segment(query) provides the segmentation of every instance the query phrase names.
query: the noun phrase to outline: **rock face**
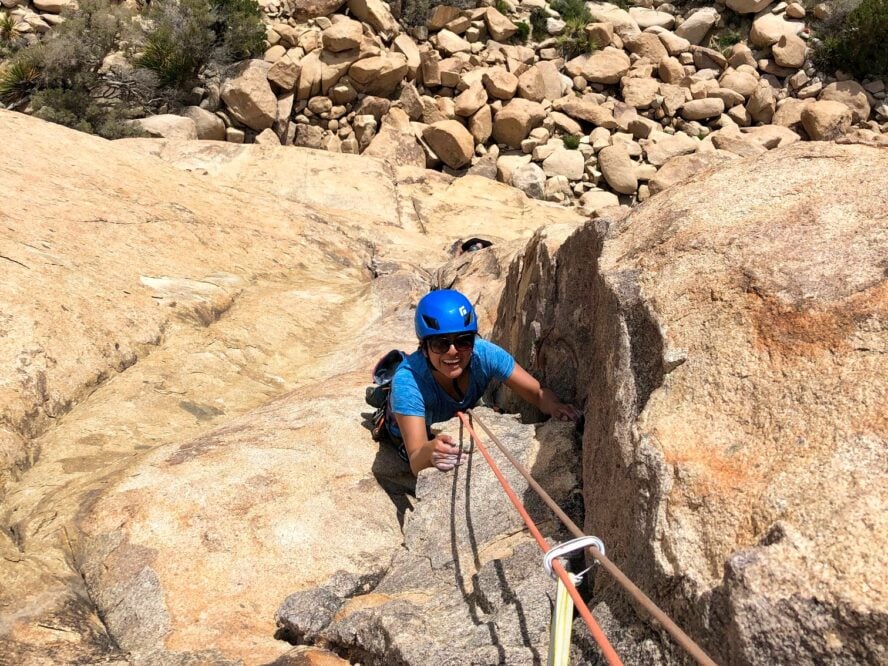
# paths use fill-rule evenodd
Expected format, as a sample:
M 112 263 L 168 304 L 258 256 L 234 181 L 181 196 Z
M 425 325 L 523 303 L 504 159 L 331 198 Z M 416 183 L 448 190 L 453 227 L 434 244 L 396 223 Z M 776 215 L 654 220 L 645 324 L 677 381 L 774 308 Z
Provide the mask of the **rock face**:
M 584 476 L 587 532 L 602 536 L 614 561 L 722 663 L 878 663 L 888 634 L 888 605 L 883 573 L 888 567 L 886 461 L 888 426 L 883 399 L 888 387 L 883 358 L 888 345 L 888 282 L 885 272 L 888 153 L 877 148 L 798 143 L 749 160 L 736 161 L 650 199 L 621 223 L 598 222 L 571 236 L 554 255 L 541 245 L 512 269 L 493 338 L 513 347 L 520 363 L 585 407 Z M 635 616 L 624 596 L 599 580 L 599 594 L 616 618 Z
M 577 225 L 583 217 L 566 209 L 540 207 L 504 184 L 473 176 L 456 180 L 434 172 L 394 167 L 366 157 L 283 147 L 146 140 L 110 142 L 0 110 L 0 176 L 20 194 L 4 208 L 4 278 L 0 284 L 0 301 L 11 319 L 0 342 L 4 378 L 0 395 L 0 495 L 4 498 L 0 536 L 0 654 L 11 663 L 270 663 L 291 647 L 274 638 L 273 612 L 288 593 L 316 585 L 339 569 L 353 576 L 384 570 L 402 538 L 400 527 L 413 481 L 392 450 L 375 445 L 362 425 L 363 391 L 373 361 L 391 348 L 415 345 L 408 305 L 429 288 L 422 280 L 448 258 L 451 244 L 478 234 L 500 243 L 530 235 L 543 215 Z M 331 514 L 361 527 L 361 540 L 331 528 Z M 52 192 L 24 184 L 34 179 L 55 184 Z
M 437 664 L 538 664 L 546 653 L 550 612 L 555 587 L 542 568 L 539 547 L 522 527 L 522 521 L 477 450 L 451 475 L 442 475 L 432 470 L 422 473 L 417 482 L 417 495 L 423 498 L 405 525 L 404 545 L 384 577 L 367 580 L 337 574 L 320 587 L 291 595 L 278 611 L 278 624 L 291 638 L 311 643 L 322 642 L 353 662 L 426 664 L 432 654 Z M 572 424 L 551 423 L 535 428 L 483 408 L 477 411 L 515 457 L 529 468 L 546 469 L 555 474 L 539 480 L 564 504 L 577 480 L 569 462 L 573 447 Z M 528 485 L 497 451 L 494 456 L 505 463 L 500 468 L 518 495 L 527 497 Z M 468 449 L 469 437 L 455 419 L 442 426 Z M 540 513 L 539 502 L 530 505 L 530 512 Z

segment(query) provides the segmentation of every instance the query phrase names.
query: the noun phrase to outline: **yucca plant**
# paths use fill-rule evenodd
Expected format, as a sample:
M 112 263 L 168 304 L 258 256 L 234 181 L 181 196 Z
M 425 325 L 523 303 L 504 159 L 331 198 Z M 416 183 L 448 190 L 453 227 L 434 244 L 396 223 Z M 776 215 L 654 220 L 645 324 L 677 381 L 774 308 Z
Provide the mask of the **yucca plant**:
M 8 41 L 12 39 L 14 32 L 15 22 L 12 16 L 6 12 L 0 12 L 0 40 L 4 41 Z
M 27 98 L 37 86 L 42 74 L 41 69 L 37 61 L 27 56 L 14 58 L 0 69 L 0 100 L 5 104 L 15 104 Z

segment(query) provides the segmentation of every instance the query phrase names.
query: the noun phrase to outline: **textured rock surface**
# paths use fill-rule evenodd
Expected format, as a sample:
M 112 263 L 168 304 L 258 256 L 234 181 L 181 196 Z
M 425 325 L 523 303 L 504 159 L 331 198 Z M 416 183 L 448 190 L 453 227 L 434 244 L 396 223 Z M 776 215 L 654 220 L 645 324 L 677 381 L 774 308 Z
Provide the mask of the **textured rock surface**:
M 291 595 L 278 611 L 278 623 L 291 637 L 308 642 L 321 642 L 342 655 L 365 664 L 421 664 L 433 662 L 440 664 L 538 664 L 545 658 L 554 585 L 542 569 L 538 546 L 524 529 L 522 521 L 477 450 L 453 474 L 443 475 L 431 470 L 422 473 L 417 482 L 417 505 L 406 523 L 403 549 L 395 556 L 390 570 L 377 582 L 334 575 L 323 587 Z M 477 412 L 516 457 L 523 462 L 561 505 L 568 505 L 578 480 L 572 462 L 574 442 L 573 425 L 551 422 L 542 426 L 521 425 L 512 417 L 501 416 L 484 408 Z M 521 477 L 490 444 L 505 476 L 552 543 L 554 526 L 548 522 L 547 509 L 534 497 Z M 455 420 L 442 425 L 442 431 L 451 433 L 468 451 L 471 441 Z
M 884 660 L 888 626 L 886 599 L 886 447 L 888 432 L 885 413 L 888 295 L 884 259 L 888 247 L 886 151 L 858 146 L 795 144 L 758 158 L 734 162 L 650 199 L 621 223 L 592 225 L 568 238 L 558 252 L 524 256 L 523 265 L 547 270 L 518 276 L 522 287 L 503 301 L 495 338 L 510 344 L 520 339 L 519 362 L 585 406 L 584 475 L 587 531 L 602 536 L 617 564 L 724 663 L 877 663 Z M 598 590 L 617 618 L 634 616 L 624 596 L 605 586 Z
M 373 159 L 306 150 L 198 142 L 131 140 L 112 143 L 9 112 L 0 112 L 0 172 L 19 195 L 4 208 L 2 310 L 11 317 L 0 343 L 4 379 L 0 390 L 3 502 L 0 547 L 0 652 L 13 663 L 103 663 L 116 658 L 151 664 L 271 662 L 290 648 L 274 638 L 273 613 L 285 595 L 343 569 L 353 575 L 382 569 L 401 540 L 400 525 L 411 484 L 395 454 L 372 443 L 361 421 L 367 370 L 382 352 L 414 343 L 408 303 L 429 287 L 422 278 L 448 258 L 453 242 L 480 234 L 504 242 L 530 234 L 542 217 L 580 222 L 578 213 L 537 205 L 507 186 L 477 176 L 460 179 L 414 169 L 397 169 Z M 364 525 L 360 541 L 330 530 L 330 511 L 341 520 Z M 35 180 L 54 183 L 52 192 L 24 184 Z

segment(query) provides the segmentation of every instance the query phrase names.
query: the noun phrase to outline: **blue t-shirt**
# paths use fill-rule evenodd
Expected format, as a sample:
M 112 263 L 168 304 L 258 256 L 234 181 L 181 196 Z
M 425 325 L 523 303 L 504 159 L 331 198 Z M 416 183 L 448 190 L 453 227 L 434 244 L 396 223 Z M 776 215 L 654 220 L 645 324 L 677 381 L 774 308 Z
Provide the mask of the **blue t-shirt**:
M 392 382 L 391 411 L 400 415 L 425 417 L 427 429 L 433 424 L 449 420 L 459 411 L 463 411 L 474 406 L 486 390 L 491 380 L 506 381 L 511 375 L 516 363 L 510 354 L 495 344 L 477 337 L 470 363 L 470 382 L 462 401 L 454 400 L 434 379 L 429 362 L 420 349 L 409 355 L 396 370 Z M 396 437 L 400 437 L 400 432 L 393 418 L 388 427 Z

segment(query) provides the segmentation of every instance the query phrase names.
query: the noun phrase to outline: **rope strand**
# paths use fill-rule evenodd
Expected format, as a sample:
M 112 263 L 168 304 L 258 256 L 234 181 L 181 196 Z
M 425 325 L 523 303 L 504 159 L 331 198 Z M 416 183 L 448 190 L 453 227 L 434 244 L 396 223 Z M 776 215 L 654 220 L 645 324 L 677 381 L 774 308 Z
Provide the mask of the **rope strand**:
M 552 568 L 564 584 L 574 603 L 587 625 L 594 639 L 599 646 L 607 662 L 612 666 L 622 666 L 622 662 L 586 605 L 560 561 L 556 560 L 552 564 Z M 465 415 L 460 412 L 458 414 L 476 446 L 482 454 L 512 503 L 523 519 L 525 523 L 544 553 L 551 548 L 543 536 L 517 496 L 480 440 Z
M 663 611 L 628 578 L 614 563 L 596 548 L 587 548 L 586 551 L 608 571 L 621 586 L 656 620 L 669 632 L 679 645 L 699 663 L 705 666 L 717 666 L 715 662 Z M 523 465 L 510 453 L 496 436 L 472 410 L 466 410 L 480 426 L 509 461 L 526 480 L 530 486 L 570 531 L 576 537 L 586 536 L 533 478 Z

